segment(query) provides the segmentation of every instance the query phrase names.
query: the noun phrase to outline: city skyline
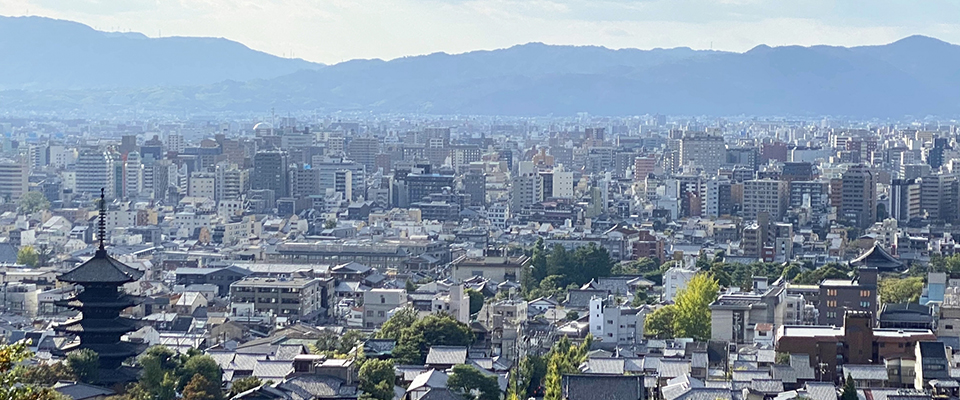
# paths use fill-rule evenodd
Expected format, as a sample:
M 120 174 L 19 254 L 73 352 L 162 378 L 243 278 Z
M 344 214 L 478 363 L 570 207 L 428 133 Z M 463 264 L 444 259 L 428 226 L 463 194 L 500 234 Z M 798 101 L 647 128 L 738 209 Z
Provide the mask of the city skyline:
M 354 59 L 390 59 L 441 52 L 454 54 L 478 50 L 491 50 L 532 42 L 562 45 L 594 45 L 612 48 L 637 48 L 642 49 L 684 47 L 742 52 L 762 44 L 772 46 L 795 45 L 826 45 L 849 46 L 886 44 L 917 33 L 950 42 L 960 42 L 960 25 L 947 16 L 960 14 L 960 6 L 943 1 L 919 4 L 871 3 L 868 10 L 854 2 L 818 1 L 792 5 L 776 1 L 712 1 L 706 0 L 625 2 L 542 1 L 528 2 L 492 0 L 456 1 L 388 1 L 368 0 L 351 3 L 287 1 L 252 5 L 220 0 L 164 2 L 145 0 L 117 2 L 113 1 L 10 0 L 0 4 L 0 15 L 14 16 L 33 15 L 81 22 L 101 31 L 140 32 L 150 37 L 169 36 L 223 37 L 270 54 L 331 64 Z

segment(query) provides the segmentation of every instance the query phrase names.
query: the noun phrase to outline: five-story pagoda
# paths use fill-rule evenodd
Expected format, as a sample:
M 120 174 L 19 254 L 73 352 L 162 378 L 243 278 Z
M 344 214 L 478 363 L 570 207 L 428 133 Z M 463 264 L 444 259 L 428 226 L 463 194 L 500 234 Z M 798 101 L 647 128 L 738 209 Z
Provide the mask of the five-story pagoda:
M 143 276 L 143 272 L 128 266 L 109 256 L 105 248 L 105 199 L 102 189 L 98 232 L 99 248 L 91 259 L 58 277 L 59 281 L 72 283 L 83 288 L 81 292 L 69 299 L 58 301 L 57 305 L 68 307 L 80 311 L 79 315 L 56 327 L 57 331 L 78 337 L 80 341 L 62 350 L 66 352 L 82 349 L 91 349 L 99 354 L 101 369 L 108 370 L 119 368 L 124 360 L 138 354 L 136 344 L 120 341 L 121 336 L 137 329 L 133 320 L 119 315 L 123 309 L 137 304 L 137 298 L 124 294 L 120 287 L 125 283 L 136 281 Z

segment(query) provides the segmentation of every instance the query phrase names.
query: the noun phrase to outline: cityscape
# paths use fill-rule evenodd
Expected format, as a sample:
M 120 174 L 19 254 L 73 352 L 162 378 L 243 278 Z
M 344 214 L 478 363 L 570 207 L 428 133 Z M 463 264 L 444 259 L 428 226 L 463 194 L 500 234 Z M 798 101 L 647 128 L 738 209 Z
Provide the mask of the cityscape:
M 73 87 L 41 74 L 0 81 L 0 400 L 925 400 L 960 398 L 960 129 L 953 94 L 926 101 L 938 108 L 900 98 L 878 114 L 860 111 L 880 97 L 824 115 L 799 95 L 738 113 L 664 112 L 618 101 L 572 99 L 565 79 L 520 88 L 565 88 L 505 99 L 498 86 L 486 100 L 455 85 L 422 88 L 414 97 L 394 97 L 401 84 L 374 92 L 358 87 L 368 76 L 376 85 L 407 65 L 427 65 L 427 58 L 392 60 L 376 72 L 253 53 L 244 46 L 243 57 L 262 57 L 246 70 L 194 65 L 193 82 L 152 70 L 109 89 L 94 80 Z M 310 86 L 282 101 L 229 93 L 229 104 L 210 94 L 223 88 L 293 85 L 309 76 L 355 79 L 329 91 L 358 91 L 337 98 Z M 674 50 L 658 68 L 718 62 L 713 50 Z M 481 54 L 448 54 L 450 74 L 484 69 L 459 65 Z M 585 50 L 540 44 L 493 51 L 506 52 Z M 924 47 L 936 39 L 914 37 L 876 48 Z M 752 96 L 733 96 L 715 110 L 750 108 Z M 0 33 L 6 25 L 52 22 L 0 17 Z M 159 41 L 91 30 L 110 40 Z M 680 110 L 686 100 L 664 100 L 664 110 Z M 591 80 L 585 98 L 608 90 Z M 476 79 L 478 93 L 498 75 Z M 757 49 L 720 57 L 756 57 Z M 835 48 L 866 55 L 870 47 Z M 797 113 L 778 112 L 795 103 Z M 610 113 L 595 110 L 616 102 Z M 383 101 L 364 103 L 378 92 Z

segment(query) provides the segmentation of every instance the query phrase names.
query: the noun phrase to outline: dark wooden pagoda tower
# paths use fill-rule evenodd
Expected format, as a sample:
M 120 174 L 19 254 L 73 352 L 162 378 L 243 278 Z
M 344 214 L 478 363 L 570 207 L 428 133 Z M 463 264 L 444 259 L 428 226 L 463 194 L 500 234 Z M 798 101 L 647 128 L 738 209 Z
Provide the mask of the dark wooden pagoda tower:
M 136 329 L 134 320 L 118 316 L 123 309 L 137 304 L 137 298 L 123 293 L 120 287 L 124 283 L 136 281 L 142 277 L 143 272 L 128 266 L 109 256 L 105 249 L 105 199 L 102 189 L 98 233 L 99 247 L 93 258 L 58 277 L 59 281 L 72 283 L 83 288 L 77 295 L 69 299 L 58 301 L 57 305 L 79 310 L 81 314 L 54 328 L 59 332 L 79 337 L 79 343 L 64 349 L 64 353 L 81 349 L 91 349 L 99 354 L 101 369 L 108 370 L 119 368 L 124 360 L 138 354 L 136 344 L 120 341 L 121 336 Z

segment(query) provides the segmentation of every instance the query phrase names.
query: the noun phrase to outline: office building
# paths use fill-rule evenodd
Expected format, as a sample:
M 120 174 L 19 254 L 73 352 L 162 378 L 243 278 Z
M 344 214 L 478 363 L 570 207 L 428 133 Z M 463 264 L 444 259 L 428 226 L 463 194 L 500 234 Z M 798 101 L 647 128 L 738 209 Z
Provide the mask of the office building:
M 889 200 L 890 204 L 888 208 L 890 217 L 905 223 L 913 219 L 920 218 L 921 214 L 921 186 L 917 179 L 894 179 L 890 186 Z
M 289 185 L 288 170 L 287 153 L 279 151 L 263 151 L 257 153 L 254 158 L 254 170 L 251 177 L 252 183 L 251 188 L 257 190 L 267 189 L 273 190 L 277 198 L 289 197 Z
M 825 325 L 842 326 L 845 311 L 862 311 L 869 312 L 875 323 L 877 315 L 879 298 L 877 290 L 878 272 L 876 268 L 865 267 L 857 269 L 857 277 L 850 279 L 826 279 L 820 285 L 819 319 L 818 324 Z
M 920 182 L 920 200 L 921 212 L 925 213 L 928 220 L 933 222 L 950 223 L 956 221 L 958 205 L 958 183 L 957 176 L 952 174 L 937 174 L 926 176 L 918 179 Z
M 772 221 L 780 221 L 785 211 L 788 199 L 787 188 L 787 183 L 782 181 L 767 179 L 760 179 L 758 180 L 750 180 L 744 182 L 743 193 L 743 217 L 747 219 L 757 219 L 760 213 L 767 213 Z
M 708 174 L 713 174 L 720 169 L 726 159 L 726 152 L 723 137 L 700 132 L 686 132 L 680 142 L 680 154 L 679 163 L 681 167 L 700 167 Z
M 859 164 L 850 167 L 841 174 L 841 203 L 838 218 L 847 222 L 848 224 L 862 228 L 870 227 L 877 219 L 877 178 L 876 173 L 865 165 Z
M 112 198 L 116 197 L 114 164 L 116 160 L 112 152 L 96 149 L 84 149 L 79 154 L 76 166 L 76 185 L 77 193 L 93 196 L 99 195 L 102 188 L 105 189 L 107 198 Z
M 7 201 L 16 202 L 28 189 L 28 185 L 29 169 L 26 163 L 6 159 L 0 161 L 0 197 Z

